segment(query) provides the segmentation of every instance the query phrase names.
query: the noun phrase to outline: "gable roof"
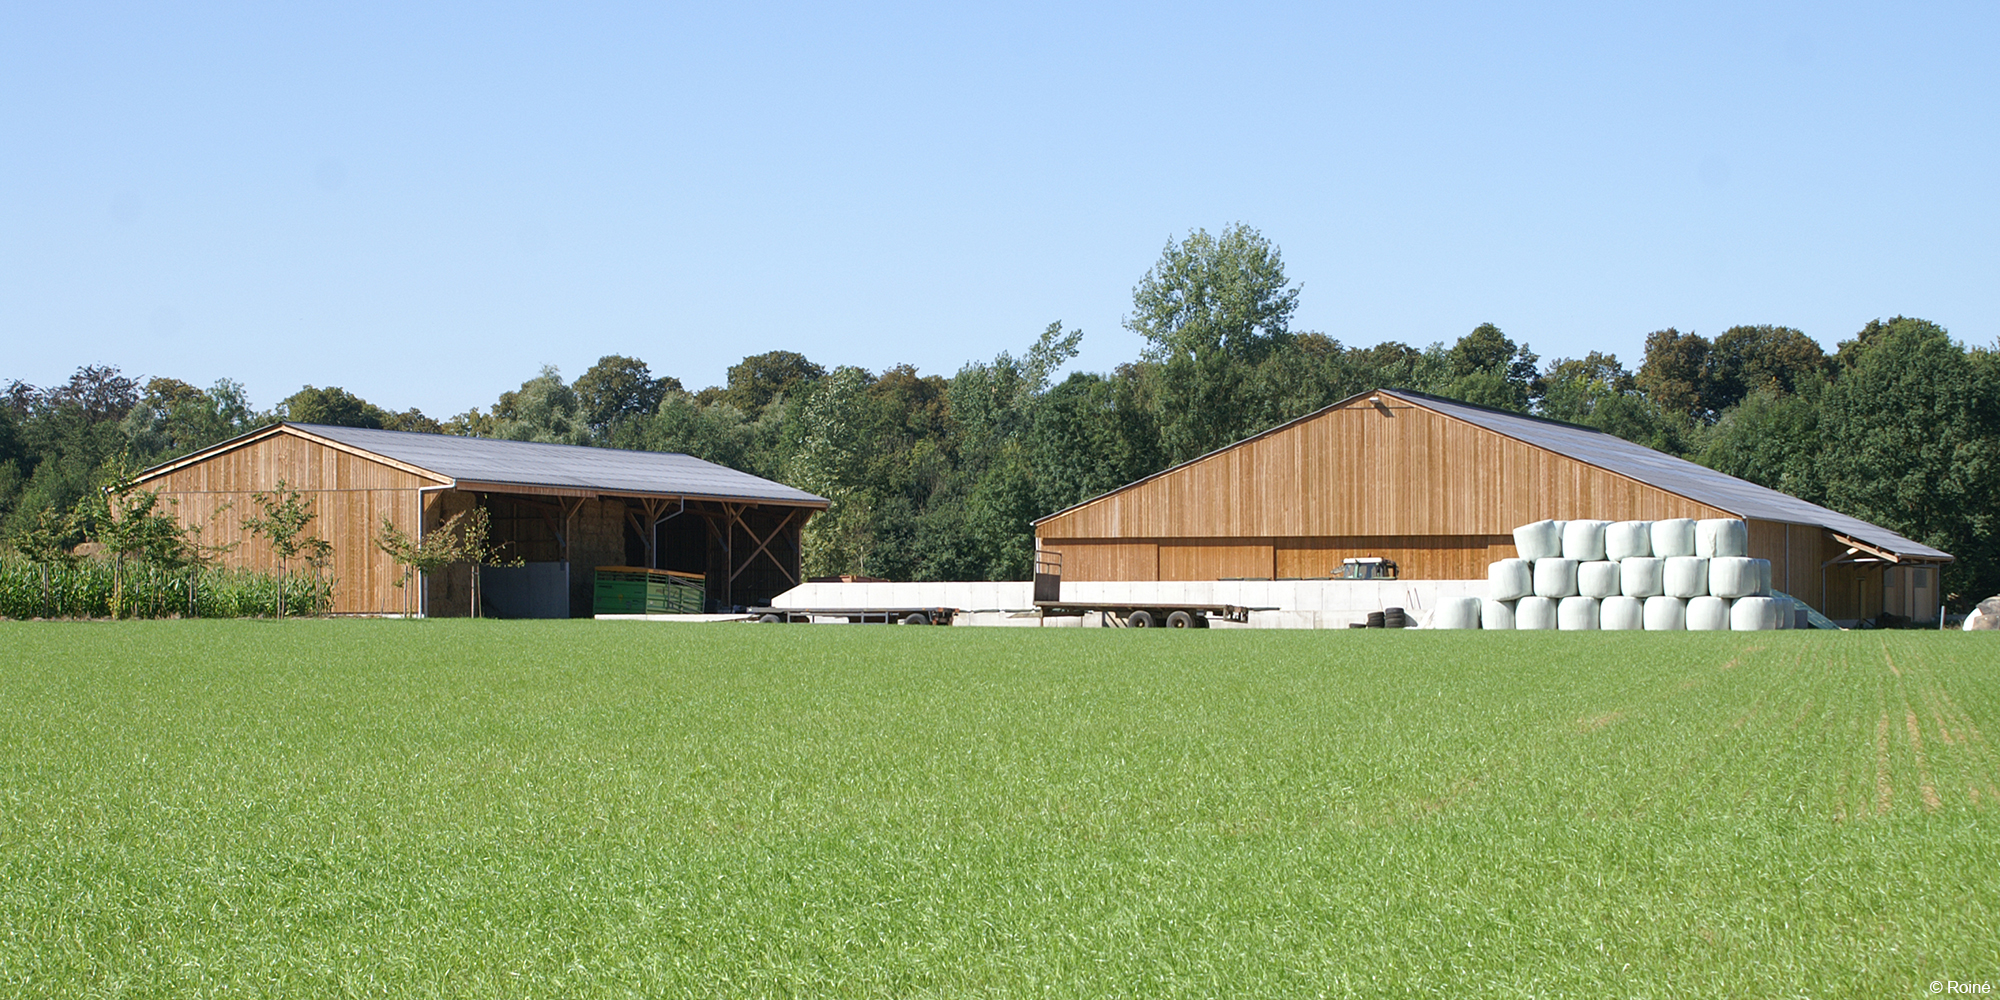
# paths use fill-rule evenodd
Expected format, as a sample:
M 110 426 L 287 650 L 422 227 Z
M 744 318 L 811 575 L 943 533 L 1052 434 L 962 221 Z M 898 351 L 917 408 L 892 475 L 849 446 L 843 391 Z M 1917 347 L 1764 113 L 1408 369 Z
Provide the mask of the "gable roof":
M 823 508 L 830 502 L 812 493 L 680 453 L 650 452 L 312 424 L 283 423 L 227 441 L 141 473 L 139 481 L 276 434 L 285 433 L 338 446 L 439 478 L 448 485 L 505 492 L 509 488 L 732 500 Z
M 1245 443 L 1278 432 L 1370 396 L 1383 395 L 1567 457 L 1744 518 L 1818 526 L 1838 534 L 1918 561 L 1952 561 L 1951 555 L 1871 523 L 1629 441 L 1596 429 L 1471 404 L 1410 390 L 1385 388 L 1358 394 L 1205 455 L 1037 520 L 1038 525 L 1076 508 L 1093 503 Z

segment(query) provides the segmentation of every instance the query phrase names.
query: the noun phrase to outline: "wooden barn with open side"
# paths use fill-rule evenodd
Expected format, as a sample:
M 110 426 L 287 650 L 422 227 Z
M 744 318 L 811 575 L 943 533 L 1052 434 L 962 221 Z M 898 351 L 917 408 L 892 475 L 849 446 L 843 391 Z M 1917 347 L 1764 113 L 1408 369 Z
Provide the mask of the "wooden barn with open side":
M 587 617 L 592 611 L 593 571 L 600 566 L 641 567 L 703 574 L 709 608 L 762 604 L 800 582 L 801 532 L 809 517 L 829 506 L 825 498 L 683 454 L 631 451 L 281 422 L 147 470 L 136 477 L 139 487 L 172 499 L 183 521 L 203 527 L 205 543 L 240 541 L 225 563 L 274 571 L 278 562 L 268 543 L 244 533 L 241 522 L 257 511 L 250 494 L 284 485 L 310 499 L 317 517 L 308 531 L 331 543 L 335 614 L 399 614 L 406 610 L 439 617 L 470 613 L 470 568 L 447 569 L 405 594 L 398 565 L 375 544 L 385 519 L 414 536 L 437 530 L 452 514 L 482 506 L 491 517 L 491 539 L 506 546 L 503 555 L 525 559 L 524 567 L 489 567 L 481 573 L 483 613 L 503 617 Z
M 1385 389 L 1362 394 L 1035 521 L 1037 553 L 1058 563 L 1066 580 L 1316 579 L 1333 576 L 1347 557 L 1393 558 L 1407 579 L 1484 579 L 1489 562 L 1515 555 L 1511 531 L 1518 525 L 1544 519 L 1744 518 L 1750 529 L 1750 555 L 1771 560 L 1775 586 L 1837 620 L 1869 619 L 1885 611 L 1923 620 L 1937 616 L 1940 567 L 1954 557 L 1878 526 L 1592 429 L 1400 390 Z

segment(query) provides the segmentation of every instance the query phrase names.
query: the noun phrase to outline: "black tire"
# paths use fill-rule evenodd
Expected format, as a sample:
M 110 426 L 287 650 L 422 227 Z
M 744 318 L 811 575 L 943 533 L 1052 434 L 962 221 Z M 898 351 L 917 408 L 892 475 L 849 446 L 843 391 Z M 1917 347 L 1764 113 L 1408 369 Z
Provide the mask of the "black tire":
M 1128 615 L 1127 626 L 1131 628 L 1150 628 L 1158 626 L 1151 612 L 1144 610 L 1135 610 Z
M 910 614 L 902 620 L 902 624 L 907 625 L 927 625 L 931 624 L 930 618 L 924 613 L 919 612 Z
M 1194 627 L 1194 616 L 1184 610 L 1177 610 L 1168 614 L 1166 618 L 1166 627 L 1173 629 L 1184 629 Z
M 759 618 L 759 622 L 769 624 L 773 624 L 782 622 L 778 614 L 773 613 L 771 614 L 766 614 Z

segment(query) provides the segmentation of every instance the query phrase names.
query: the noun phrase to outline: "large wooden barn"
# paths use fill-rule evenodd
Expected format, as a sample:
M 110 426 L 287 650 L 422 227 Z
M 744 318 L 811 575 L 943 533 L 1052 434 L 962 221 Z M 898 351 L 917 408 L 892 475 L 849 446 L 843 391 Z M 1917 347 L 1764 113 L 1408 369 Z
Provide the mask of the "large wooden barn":
M 1396 560 L 1407 579 L 1481 579 L 1491 561 L 1515 555 L 1512 528 L 1541 519 L 1743 518 L 1749 523 L 1751 555 L 1772 560 L 1775 586 L 1838 620 L 1866 618 L 1888 611 L 1925 620 L 1938 614 L 1938 568 L 1953 557 L 1887 529 L 1591 429 L 1486 408 L 1405 390 L 1385 389 L 1362 394 L 1036 521 L 1036 547 L 1071 580 L 1313 579 L 1333 576 L 1346 558 L 1376 556 Z
M 307 530 L 331 543 L 335 614 L 421 613 L 440 617 L 470 613 L 470 569 L 464 566 L 423 581 L 411 595 L 395 585 L 403 571 L 375 544 L 385 519 L 413 536 L 437 530 L 452 514 L 483 506 L 491 518 L 491 538 L 527 565 L 483 571 L 483 613 L 511 617 L 565 617 L 591 614 L 594 570 L 600 566 L 635 566 L 704 574 L 708 605 L 716 607 L 762 604 L 799 582 L 801 532 L 809 516 L 829 506 L 825 498 L 682 454 L 641 452 L 282 422 L 142 472 L 138 486 L 171 499 L 183 521 L 203 527 L 206 543 L 237 542 L 226 563 L 272 571 L 278 563 L 269 543 L 243 532 L 242 521 L 258 512 L 250 494 L 284 485 L 311 500 L 317 518 Z

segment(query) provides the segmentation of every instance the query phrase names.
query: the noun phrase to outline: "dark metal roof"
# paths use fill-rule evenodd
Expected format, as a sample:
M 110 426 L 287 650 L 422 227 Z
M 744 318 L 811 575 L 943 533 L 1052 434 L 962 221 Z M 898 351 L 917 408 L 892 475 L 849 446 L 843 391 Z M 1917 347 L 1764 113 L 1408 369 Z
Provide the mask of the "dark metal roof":
M 460 482 L 648 495 L 737 500 L 824 507 L 828 500 L 805 491 L 679 453 L 649 452 L 310 424 L 286 424 L 292 428 L 429 471 Z
M 1393 396 L 1498 433 L 1746 518 L 1820 526 L 1910 558 L 1950 560 L 1953 556 L 1879 526 L 1594 429 L 1469 404 L 1409 390 L 1380 390 L 1383 395 Z

